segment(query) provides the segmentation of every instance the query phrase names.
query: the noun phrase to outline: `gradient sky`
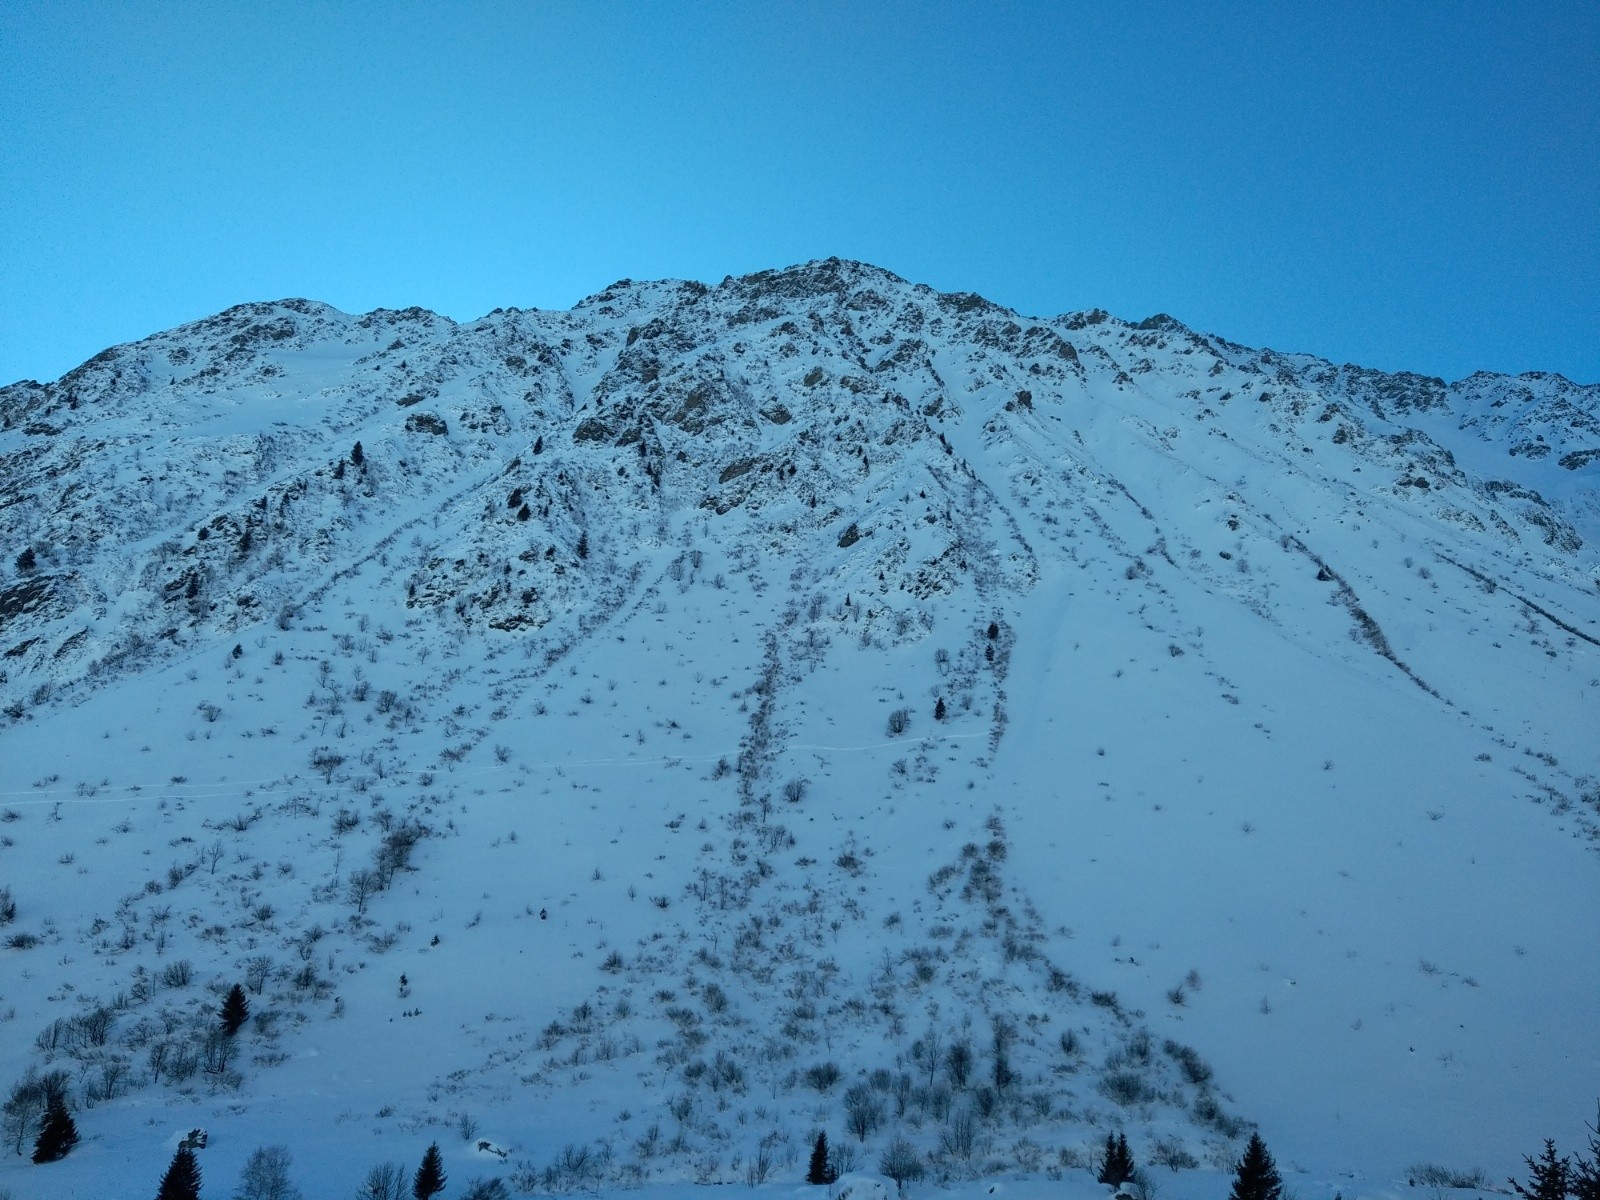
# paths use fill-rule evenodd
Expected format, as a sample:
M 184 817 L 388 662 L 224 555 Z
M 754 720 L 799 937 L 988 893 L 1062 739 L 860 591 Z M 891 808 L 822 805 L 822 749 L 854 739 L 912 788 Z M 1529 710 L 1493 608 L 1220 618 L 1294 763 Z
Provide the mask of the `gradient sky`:
M 1240 342 L 1455 378 L 1475 370 L 1555 370 L 1583 382 L 1600 382 L 1600 3 L 1578 2 L 1257 4 L 746 2 L 730 3 L 282 3 L 0 0 L 0 380 L 54 378 L 99 350 L 244 301 L 305 295 L 350 311 L 417 304 L 467 320 L 499 306 L 564 308 L 620 277 L 705 279 L 835 255 L 866 260 L 945 290 L 971 290 L 1035 316 L 1100 306 L 1134 320 L 1159 311 Z

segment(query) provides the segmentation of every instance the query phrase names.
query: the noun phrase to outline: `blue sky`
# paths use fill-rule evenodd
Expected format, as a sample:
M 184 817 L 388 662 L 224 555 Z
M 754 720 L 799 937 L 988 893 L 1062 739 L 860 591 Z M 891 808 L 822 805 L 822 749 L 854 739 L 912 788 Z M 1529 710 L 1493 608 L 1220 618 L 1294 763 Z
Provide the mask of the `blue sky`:
M 903 3 L 182 3 L 0 0 L 0 380 L 55 377 L 102 348 L 249 300 L 306 295 L 352 311 L 417 304 L 466 319 L 500 306 L 566 307 L 620 277 L 706 279 L 839 254 L 948 290 L 973 290 L 1035 316 L 1097 306 L 1136 320 L 1159 310 L 1240 342 L 1455 378 L 1474 370 L 1556 370 L 1584 382 L 1600 382 L 1600 6 L 1593 3 L 1160 4 Z

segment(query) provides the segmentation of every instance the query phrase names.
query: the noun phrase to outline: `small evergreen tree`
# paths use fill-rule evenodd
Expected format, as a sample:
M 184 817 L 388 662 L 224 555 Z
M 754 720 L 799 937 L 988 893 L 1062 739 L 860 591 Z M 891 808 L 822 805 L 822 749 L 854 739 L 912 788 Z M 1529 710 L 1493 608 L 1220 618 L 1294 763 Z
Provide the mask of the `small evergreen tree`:
M 819 1132 L 813 1146 L 806 1181 L 812 1185 L 828 1185 L 834 1183 L 836 1178 L 829 1161 L 829 1151 L 825 1132 Z
M 194 1151 L 187 1146 L 179 1146 L 160 1184 L 155 1200 L 199 1200 L 201 1174 Z
M 1545 1139 L 1543 1153 L 1536 1159 L 1530 1156 L 1523 1157 L 1530 1171 L 1529 1185 L 1525 1187 L 1513 1179 L 1509 1181 L 1515 1192 L 1526 1200 L 1564 1200 L 1568 1192 L 1572 1174 L 1567 1157 L 1557 1157 L 1553 1139 Z
M 1102 1155 L 1102 1165 L 1097 1177 L 1097 1182 L 1117 1187 L 1133 1178 L 1135 1163 L 1125 1135 L 1108 1133 Z
M 587 559 L 589 555 L 589 544 L 586 531 L 582 531 L 576 546 L 576 553 L 580 559 Z
M 933 715 L 935 720 L 943 721 L 947 714 L 947 710 L 945 700 L 940 696 L 936 701 Z
M 350 453 L 350 460 L 351 464 L 360 467 L 364 462 L 364 453 L 362 445 L 360 441 L 356 441 Z
M 442 1164 L 442 1158 L 437 1142 L 430 1144 L 416 1173 L 413 1184 L 413 1194 L 416 1200 L 427 1200 L 443 1191 L 446 1181 L 446 1177 Z
M 223 1033 L 229 1037 L 235 1036 L 249 1016 L 249 1009 L 243 988 L 236 982 L 227 993 L 221 1007 L 220 1016 Z
M 1576 1156 L 1569 1178 L 1569 1187 L 1576 1200 L 1600 1200 L 1600 1102 L 1597 1102 L 1596 1124 L 1586 1126 L 1590 1133 L 1588 1149 L 1591 1157 Z
M 1236 1175 L 1230 1194 L 1230 1200 L 1281 1200 L 1283 1190 L 1281 1177 L 1259 1134 L 1253 1133 L 1244 1154 L 1236 1166 Z
M 60 1094 L 51 1094 L 47 1102 L 47 1108 L 36 1139 L 32 1159 L 35 1164 L 53 1162 L 65 1157 L 78 1143 L 79 1135 L 72 1117 Z

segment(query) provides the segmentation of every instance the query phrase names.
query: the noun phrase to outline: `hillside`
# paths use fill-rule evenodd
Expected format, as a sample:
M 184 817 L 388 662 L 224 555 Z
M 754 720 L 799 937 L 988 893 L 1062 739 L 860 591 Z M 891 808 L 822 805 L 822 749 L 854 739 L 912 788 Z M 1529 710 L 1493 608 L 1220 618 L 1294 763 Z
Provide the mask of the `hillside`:
M 1301 1194 L 1383 1195 L 1429 1160 L 1502 1179 L 1548 1135 L 1575 1144 L 1599 1081 L 1600 909 L 1600 390 L 1547 374 L 1443 381 L 1246 348 L 1157 316 L 1133 325 L 1097 311 L 1041 320 L 835 259 L 705 285 L 622 281 L 566 312 L 500 310 L 467 324 L 415 309 L 352 316 L 304 299 L 249 305 L 101 354 L 57 382 L 0 388 L 0 881 L 16 906 L 0 944 L 0 1087 L 34 1070 L 68 1070 L 83 1144 L 58 1165 L 0 1158 L 0 1188 L 33 1197 L 147 1193 L 189 1127 L 208 1129 L 207 1177 L 220 1193 L 254 1146 L 283 1142 L 338 1195 L 439 1139 L 453 1173 L 550 1188 L 800 1179 L 817 1129 L 868 1169 L 902 1136 L 940 1177 L 1077 1179 L 1108 1130 L 1122 1129 L 1171 1195 L 1209 1195 L 1256 1126 Z M 246 983 L 253 1018 L 235 1040 L 207 1036 L 230 984 Z

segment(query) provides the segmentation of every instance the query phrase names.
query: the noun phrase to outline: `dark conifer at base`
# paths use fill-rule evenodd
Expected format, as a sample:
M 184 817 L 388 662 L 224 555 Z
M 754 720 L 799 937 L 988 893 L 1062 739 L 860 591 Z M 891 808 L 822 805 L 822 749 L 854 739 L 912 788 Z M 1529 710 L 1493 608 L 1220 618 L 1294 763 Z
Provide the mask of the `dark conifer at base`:
M 221 1022 L 224 1033 L 230 1037 L 234 1036 L 243 1025 L 249 1014 L 248 1004 L 242 987 L 236 983 L 229 990 L 222 1004 L 220 1014 Z
M 807 1183 L 814 1185 L 826 1185 L 835 1182 L 835 1176 L 829 1163 L 829 1151 L 825 1132 L 819 1132 L 815 1141 L 811 1155 L 807 1176 Z
M 1569 1190 L 1571 1171 L 1569 1160 L 1565 1157 L 1557 1157 L 1554 1140 L 1546 1139 L 1543 1153 L 1536 1159 L 1530 1156 L 1523 1157 L 1530 1171 L 1529 1183 L 1526 1187 L 1514 1179 L 1509 1181 L 1515 1192 L 1526 1200 L 1564 1200 Z
M 444 1189 L 446 1178 L 442 1164 L 442 1157 L 436 1142 L 431 1144 L 424 1155 L 413 1182 L 413 1194 L 416 1200 L 429 1200 Z
M 198 1200 L 201 1180 L 199 1165 L 193 1150 L 186 1146 L 180 1146 L 161 1181 L 155 1200 Z
M 1102 1165 L 1096 1180 L 1103 1184 L 1118 1186 L 1132 1179 L 1136 1168 L 1125 1134 L 1108 1134 L 1102 1156 Z
M 1230 1200 L 1282 1200 L 1282 1179 L 1259 1134 L 1253 1134 L 1244 1154 L 1236 1167 L 1236 1175 L 1230 1194 Z
M 35 1164 L 53 1162 L 65 1157 L 78 1142 L 79 1136 L 75 1123 L 60 1095 L 52 1094 L 47 1102 L 46 1112 L 36 1138 L 32 1159 Z

